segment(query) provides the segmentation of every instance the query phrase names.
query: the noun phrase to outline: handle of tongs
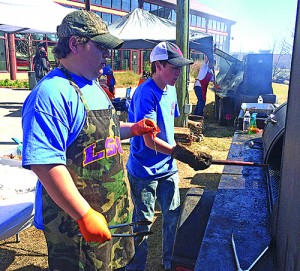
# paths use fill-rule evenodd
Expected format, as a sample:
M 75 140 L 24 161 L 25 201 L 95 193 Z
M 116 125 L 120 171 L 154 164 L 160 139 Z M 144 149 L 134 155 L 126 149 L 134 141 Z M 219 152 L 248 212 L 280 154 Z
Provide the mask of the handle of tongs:
M 149 231 L 145 231 L 147 232 L 139 232 L 128 234 L 112 234 L 112 237 L 129 237 L 146 236 L 153 234 L 153 232 Z
M 132 222 L 130 223 L 118 224 L 110 226 L 108 226 L 109 229 L 113 229 L 118 228 L 130 226 L 138 226 L 147 225 L 147 226 L 151 224 L 153 222 L 145 220 L 143 221 Z

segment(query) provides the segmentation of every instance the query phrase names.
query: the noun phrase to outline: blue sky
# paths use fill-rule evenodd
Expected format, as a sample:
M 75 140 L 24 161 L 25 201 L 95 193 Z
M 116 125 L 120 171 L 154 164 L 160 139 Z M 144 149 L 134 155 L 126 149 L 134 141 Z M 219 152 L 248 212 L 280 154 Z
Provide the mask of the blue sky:
M 232 38 L 230 52 L 258 52 L 258 50 L 266 50 L 273 49 L 275 40 L 282 40 L 283 38 L 288 36 L 291 31 L 294 31 L 296 16 L 297 0 L 214 0 L 199 0 L 197 1 L 223 14 L 227 17 L 237 22 L 232 28 Z

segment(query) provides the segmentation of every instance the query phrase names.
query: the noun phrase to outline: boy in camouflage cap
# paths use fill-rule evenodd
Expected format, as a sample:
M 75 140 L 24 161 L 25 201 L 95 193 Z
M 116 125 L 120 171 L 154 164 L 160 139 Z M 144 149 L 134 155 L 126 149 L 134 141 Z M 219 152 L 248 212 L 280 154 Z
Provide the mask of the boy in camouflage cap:
M 121 139 L 145 134 L 158 128 L 153 121 L 143 120 L 137 123 L 125 123 L 120 126 L 116 113 L 108 97 L 98 85 L 96 80 L 109 55 L 108 49 L 115 49 L 122 46 L 123 41 L 111 35 L 102 19 L 92 12 L 80 10 L 68 14 L 57 29 L 58 42 L 53 51 L 61 66 L 53 70 L 42 79 L 32 91 L 24 103 L 22 114 L 23 140 L 23 167 L 30 169 L 37 174 L 39 179 L 36 191 L 36 203 L 34 225 L 44 231 L 48 249 L 49 270 L 117 270 L 125 266 L 134 254 L 132 238 L 120 237 L 112 238 L 112 234 L 128 233 L 130 228 L 119 228 L 110 230 L 108 226 L 131 222 L 131 212 L 129 206 L 128 193 L 124 179 Z

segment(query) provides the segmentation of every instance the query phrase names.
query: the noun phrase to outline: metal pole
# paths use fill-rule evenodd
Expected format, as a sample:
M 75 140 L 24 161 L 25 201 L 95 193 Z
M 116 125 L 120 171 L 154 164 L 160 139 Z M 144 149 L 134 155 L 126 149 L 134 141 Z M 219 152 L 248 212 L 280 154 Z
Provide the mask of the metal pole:
M 212 160 L 212 164 L 217 165 L 227 165 L 240 166 L 244 166 L 261 167 L 268 167 L 268 164 L 261 163 L 255 162 L 240 161 L 232 160 Z
M 90 0 L 85 0 L 85 9 L 88 11 L 90 11 Z

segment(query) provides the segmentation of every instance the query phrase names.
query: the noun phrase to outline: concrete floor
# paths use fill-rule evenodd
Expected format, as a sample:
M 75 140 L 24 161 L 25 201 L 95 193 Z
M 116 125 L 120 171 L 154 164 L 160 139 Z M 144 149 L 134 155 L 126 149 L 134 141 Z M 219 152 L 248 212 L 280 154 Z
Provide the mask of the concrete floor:
M 15 147 L 16 143 L 12 139 L 12 137 L 18 138 L 21 142 L 22 140 L 21 114 L 23 103 L 26 98 L 30 92 L 30 90 L 15 90 L 7 88 L 0 88 L 0 153 L 4 152 Z

